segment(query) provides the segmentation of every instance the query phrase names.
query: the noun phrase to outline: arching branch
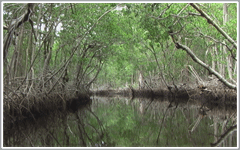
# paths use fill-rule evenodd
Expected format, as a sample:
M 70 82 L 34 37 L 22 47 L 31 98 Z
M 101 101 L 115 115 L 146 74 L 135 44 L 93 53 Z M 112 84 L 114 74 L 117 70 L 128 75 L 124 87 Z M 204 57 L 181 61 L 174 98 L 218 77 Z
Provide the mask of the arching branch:
M 202 17 L 204 17 L 207 21 L 207 22 L 217 29 L 231 44 L 233 44 L 236 49 L 237 49 L 237 43 L 223 30 L 209 17 L 211 16 L 209 16 L 195 4 L 191 3 L 189 4 L 200 13 Z
M 233 84 L 232 84 L 229 82 L 224 78 L 223 78 L 221 74 L 220 74 L 209 66 L 210 65 L 206 64 L 202 61 L 193 53 L 191 49 L 186 46 L 181 44 L 177 42 L 176 41 L 172 35 L 171 36 L 172 38 L 174 43 L 175 43 L 176 48 L 178 49 L 182 49 L 188 53 L 192 59 L 194 61 L 206 69 L 211 73 L 215 75 L 218 79 L 228 87 L 232 89 L 235 89 L 236 91 L 237 87 L 237 86 Z

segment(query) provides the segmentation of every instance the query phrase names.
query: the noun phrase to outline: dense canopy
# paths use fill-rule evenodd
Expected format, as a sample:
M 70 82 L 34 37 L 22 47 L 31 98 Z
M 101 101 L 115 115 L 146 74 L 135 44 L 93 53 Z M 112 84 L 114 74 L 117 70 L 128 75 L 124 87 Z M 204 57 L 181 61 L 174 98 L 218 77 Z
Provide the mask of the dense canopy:
M 4 49 L 4 81 L 5 85 L 9 85 L 19 79 L 22 81 L 15 90 L 27 87 L 27 91 L 35 88 L 44 87 L 45 92 L 49 93 L 61 83 L 62 85 L 69 84 L 79 90 L 81 89 L 98 88 L 101 86 L 118 87 L 122 87 L 129 84 L 135 88 L 138 84 L 137 80 L 140 73 L 151 87 L 156 87 L 164 83 L 166 84 L 191 82 L 197 80 L 198 84 L 209 77 L 216 77 L 225 84 L 228 88 L 236 89 L 237 63 L 236 51 L 237 47 L 237 3 L 203 3 L 199 4 L 185 3 L 127 3 L 123 4 L 107 3 L 33 3 L 27 4 L 17 3 L 4 3 L 3 7 Z

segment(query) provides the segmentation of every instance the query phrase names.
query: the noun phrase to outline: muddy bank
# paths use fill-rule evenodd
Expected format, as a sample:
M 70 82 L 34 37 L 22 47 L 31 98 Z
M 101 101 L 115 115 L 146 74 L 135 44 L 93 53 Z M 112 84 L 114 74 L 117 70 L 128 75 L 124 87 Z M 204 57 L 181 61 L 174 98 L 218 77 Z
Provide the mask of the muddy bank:
M 3 113 L 4 131 L 6 131 L 14 124 L 25 119 L 37 120 L 39 118 L 47 116 L 52 113 L 59 111 L 67 113 L 70 112 L 74 112 L 86 105 L 91 103 L 92 102 L 88 94 L 78 94 L 72 97 L 68 97 L 64 94 L 56 93 L 54 94 L 50 94 L 48 95 L 44 94 L 40 94 L 32 96 L 25 97 L 22 95 L 17 98 L 13 99 L 4 99 L 4 103 L 3 108 L 4 109 Z
M 76 116 L 76 114 L 81 114 L 78 116 L 82 116 L 88 106 L 93 102 L 88 96 L 83 94 L 79 94 L 78 96 L 67 100 L 65 104 L 63 103 L 57 103 L 60 104 L 64 104 L 58 107 L 56 103 L 49 106 L 46 105 L 37 111 L 33 109 L 37 109 L 37 106 L 32 107 L 32 115 L 28 116 L 30 112 L 25 112 L 22 114 L 17 113 L 17 116 L 10 116 L 15 118 L 14 120 L 10 118 L 5 118 L 4 123 L 3 133 L 4 139 L 4 146 L 8 147 L 19 146 L 45 146 L 52 147 L 57 145 L 51 143 L 57 142 L 58 146 L 69 145 L 66 143 L 73 143 L 75 142 L 68 139 L 67 131 L 69 131 L 69 128 L 67 120 L 69 116 Z M 64 136 L 61 135 L 63 142 L 58 142 L 59 138 L 59 133 L 64 134 Z M 83 124 L 80 124 L 81 128 L 84 128 L 85 122 L 80 122 Z M 77 118 L 82 121 L 84 117 Z M 56 136 L 54 132 L 58 134 Z M 31 142 L 25 142 L 29 140 Z M 79 134 L 84 134 L 83 132 Z M 7 113 L 8 117 L 10 117 Z
M 66 97 L 62 94 L 57 94 L 43 95 L 39 94 L 39 95 L 23 98 L 16 99 L 11 102 L 8 100 L 4 99 L 3 127 L 4 143 L 6 147 L 12 145 L 12 136 L 16 138 L 16 139 L 20 139 L 25 140 L 20 137 L 17 138 L 18 135 L 22 135 L 17 133 L 23 133 L 34 126 L 42 125 L 44 124 L 48 125 L 49 121 L 46 120 L 54 120 L 59 118 L 53 118 L 53 116 L 66 116 L 71 113 L 75 113 L 78 110 L 91 104 L 93 102 L 88 95 L 84 94 L 79 94 L 71 98 L 70 97 Z M 19 125 L 23 125 L 24 127 L 20 128 Z M 29 126 L 29 123 L 33 125 Z M 21 141 L 19 144 L 21 145 Z M 28 125 L 27 127 L 24 126 Z
M 234 90 L 226 88 L 227 87 L 221 88 L 198 86 L 186 86 L 182 85 L 180 86 L 171 86 L 167 89 L 135 89 L 131 87 L 125 89 L 117 90 L 112 89 L 108 90 L 101 90 L 91 91 L 92 94 L 98 96 L 115 96 L 117 95 L 129 97 L 159 97 L 172 98 L 185 99 L 189 99 L 196 100 L 202 103 L 209 102 L 219 104 L 232 104 L 236 105 L 237 103 L 237 92 Z

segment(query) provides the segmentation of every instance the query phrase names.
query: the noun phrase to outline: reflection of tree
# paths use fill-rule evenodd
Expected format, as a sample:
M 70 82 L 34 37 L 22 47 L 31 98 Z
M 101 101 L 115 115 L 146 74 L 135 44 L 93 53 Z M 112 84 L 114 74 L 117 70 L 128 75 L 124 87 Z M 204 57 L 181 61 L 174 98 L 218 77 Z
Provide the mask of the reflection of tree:
M 214 130 L 210 125 L 215 122 L 206 117 L 201 120 L 194 132 L 188 132 L 188 128 L 190 124 L 194 124 L 197 116 L 199 116 L 199 112 L 196 106 L 184 103 L 178 103 L 174 102 L 170 103 L 167 99 L 140 99 L 145 103 L 144 110 L 144 117 L 139 112 L 139 99 L 130 100 L 128 106 L 126 103 L 126 98 L 117 98 L 110 98 L 98 100 L 94 100 L 91 109 L 88 107 L 69 114 L 60 113 L 38 120 L 35 125 L 31 124 L 27 125 L 25 131 L 22 127 L 18 127 L 19 130 L 14 130 L 15 142 L 11 139 L 9 142 L 9 146 L 73 146 L 107 146 L 102 144 L 102 141 L 106 142 L 108 146 L 209 146 L 209 142 L 215 142 L 213 136 Z M 213 110 L 206 115 L 212 117 L 220 114 L 220 110 L 216 111 Z M 221 111 L 228 118 L 232 119 L 232 113 Z M 229 137 L 233 134 L 232 144 L 235 145 L 235 132 L 233 132 L 227 136 Z M 236 124 L 228 119 L 227 128 L 229 128 L 229 123 Z M 159 135 L 158 144 L 155 142 Z M 229 146 L 227 142 L 225 146 Z
M 191 130 L 192 133 L 196 128 L 200 122 L 202 118 L 203 117 L 199 115 L 199 116 Z
M 165 119 L 168 109 L 172 107 L 172 102 L 174 101 L 171 101 L 169 105 L 166 109 L 166 111 L 165 111 L 161 121 L 161 126 L 160 126 L 157 138 L 156 143 L 158 144 L 159 139 L 162 128 L 164 123 Z M 175 111 L 177 107 L 175 107 L 174 111 L 175 113 Z
M 225 130 L 227 131 L 223 133 L 217 141 L 218 142 L 212 143 L 211 142 L 211 146 L 214 147 L 218 146 L 223 142 L 225 141 L 223 140 L 226 140 L 228 136 L 232 134 L 233 132 L 237 130 L 237 125 L 233 125 L 235 126 L 231 126 L 228 130 Z
M 200 108 L 198 116 L 198 118 L 195 123 L 191 130 L 192 133 L 196 128 L 200 122 L 202 118 L 206 116 L 206 113 L 204 109 Z
M 37 119 L 35 121 L 27 120 L 23 120 L 16 123 L 11 126 L 13 127 L 8 127 L 4 126 L 4 146 L 22 146 L 20 147 L 29 146 L 35 147 L 38 146 L 72 146 L 95 146 L 95 144 L 101 143 L 105 135 L 105 131 L 104 130 L 101 122 L 97 115 L 93 112 L 87 107 L 86 107 L 79 110 L 74 113 L 63 112 L 57 111 Z
M 145 104 L 143 100 L 142 101 L 140 97 L 139 99 L 139 104 L 140 102 L 139 110 L 142 116 L 143 114 L 144 116 L 145 110 L 144 112 L 145 108 Z
M 172 103 L 168 100 L 161 100 L 155 99 L 151 103 L 145 99 L 146 107 L 145 112 L 145 116 L 148 116 L 149 112 L 151 114 L 149 118 L 152 120 L 158 120 L 159 127 L 157 129 L 156 141 L 157 140 L 156 144 L 159 145 L 165 144 L 165 146 L 173 145 L 177 146 L 182 145 L 180 141 L 185 138 L 189 142 L 188 147 L 189 145 L 196 146 L 208 146 L 210 141 L 214 141 L 213 136 L 208 136 L 213 134 L 215 138 L 216 134 L 211 126 L 212 122 L 214 123 L 216 121 L 210 119 L 215 117 L 218 118 L 223 118 L 227 119 L 226 126 L 229 126 L 229 123 L 234 123 L 234 117 L 235 111 L 231 109 L 230 111 L 228 107 L 220 108 L 215 108 L 211 110 L 205 110 L 206 108 L 202 108 L 197 102 L 193 101 L 194 102 L 188 101 L 188 105 L 181 102 L 181 100 L 177 99 L 178 102 L 172 102 Z M 235 145 L 235 134 L 232 135 L 234 136 L 225 146 Z M 188 132 L 189 128 L 187 127 L 191 127 L 190 130 L 192 129 L 192 132 Z M 219 120 L 220 125 L 223 120 Z M 179 137 L 179 131 L 182 134 Z M 220 130 L 217 127 L 216 130 Z M 204 138 L 198 138 L 200 137 L 206 137 Z M 204 140 L 208 138 L 208 141 Z

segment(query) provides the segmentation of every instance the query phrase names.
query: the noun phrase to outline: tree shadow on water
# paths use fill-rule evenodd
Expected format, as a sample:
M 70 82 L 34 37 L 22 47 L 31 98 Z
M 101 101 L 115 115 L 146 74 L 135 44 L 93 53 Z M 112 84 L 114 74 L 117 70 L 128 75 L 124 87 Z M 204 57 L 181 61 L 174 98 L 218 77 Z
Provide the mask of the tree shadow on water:
M 68 109 L 65 111 L 55 111 L 49 114 L 34 120 L 35 119 L 25 119 L 14 122 L 11 126 L 4 125 L 4 147 L 75 147 L 99 146 L 104 146 L 105 143 L 102 140 L 104 136 L 104 130 L 101 122 L 94 112 L 91 111 L 90 104 L 84 104 L 77 106 L 78 102 L 74 101 L 68 105 L 75 109 Z

